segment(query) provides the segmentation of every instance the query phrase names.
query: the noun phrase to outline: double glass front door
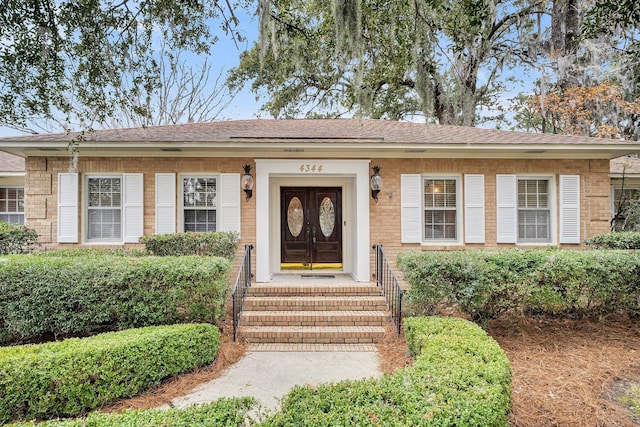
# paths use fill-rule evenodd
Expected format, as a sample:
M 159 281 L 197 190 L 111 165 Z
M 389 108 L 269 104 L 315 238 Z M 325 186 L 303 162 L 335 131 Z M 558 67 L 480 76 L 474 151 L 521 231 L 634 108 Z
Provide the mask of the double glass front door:
M 341 188 L 322 188 L 310 187 L 306 188 L 288 187 L 281 187 L 281 269 L 342 269 L 342 235 Z

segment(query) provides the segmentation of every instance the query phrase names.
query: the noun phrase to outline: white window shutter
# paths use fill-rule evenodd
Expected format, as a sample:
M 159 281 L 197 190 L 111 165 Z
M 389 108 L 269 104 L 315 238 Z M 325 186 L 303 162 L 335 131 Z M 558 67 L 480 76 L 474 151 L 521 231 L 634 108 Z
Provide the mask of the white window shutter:
M 240 233 L 241 229 L 240 208 L 241 198 L 240 173 L 228 173 L 220 175 L 220 182 L 218 194 L 219 206 L 221 211 L 219 231 L 235 231 Z
M 155 229 L 156 234 L 176 233 L 176 175 L 173 173 L 157 173 L 155 176 L 155 216 L 156 220 Z
M 517 212 L 517 179 L 516 175 L 496 175 L 496 194 L 497 216 L 497 243 L 517 243 L 517 238 L 518 217 Z
M 58 243 L 78 243 L 78 173 L 59 173 L 58 176 L 58 234 L 57 239 Z
M 573 244 L 580 244 L 580 175 L 560 175 L 560 243 Z
M 468 174 L 464 176 L 465 222 L 465 243 L 485 243 L 485 216 L 484 181 L 484 175 L 480 174 Z
M 422 239 L 422 209 L 421 205 L 422 195 L 421 175 L 417 174 L 401 174 L 401 243 L 420 243 Z
M 139 239 L 144 233 L 144 210 L 143 206 L 144 194 L 144 178 L 142 173 L 131 173 L 129 174 L 123 174 L 123 216 L 123 241 L 126 243 L 137 243 Z

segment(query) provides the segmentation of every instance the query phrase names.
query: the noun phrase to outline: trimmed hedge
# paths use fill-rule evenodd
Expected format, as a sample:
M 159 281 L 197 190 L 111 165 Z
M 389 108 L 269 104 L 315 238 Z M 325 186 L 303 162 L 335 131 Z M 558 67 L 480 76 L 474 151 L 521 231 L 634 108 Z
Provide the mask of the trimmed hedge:
M 412 426 L 507 426 L 511 402 L 511 374 L 509 361 L 496 342 L 476 325 L 462 319 L 437 317 L 405 319 L 405 330 L 409 347 L 417 357 L 413 365 L 381 379 L 369 379 L 357 381 L 348 381 L 316 387 L 297 387 L 282 400 L 282 410 L 264 422 L 263 426 L 286 426 L 293 425 L 316 426 L 357 425 Z
M 594 249 L 640 249 L 640 232 L 612 232 L 595 236 L 585 241 L 585 244 Z
M 0 220 L 0 255 L 13 254 L 17 254 L 29 252 L 37 245 L 37 234 L 34 230 L 19 224 L 10 224 Z
M 140 237 L 140 241 L 151 254 L 158 256 L 206 255 L 209 256 L 219 256 L 229 260 L 233 260 L 239 244 L 239 234 L 235 232 L 187 232 L 185 233 L 167 234 L 147 236 Z
M 241 427 L 246 426 L 247 413 L 256 405 L 255 399 L 248 397 L 241 398 L 222 398 L 212 403 L 196 405 L 181 409 L 128 410 L 121 413 L 107 413 L 95 412 L 91 413 L 85 418 L 61 420 L 53 420 L 40 423 L 28 422 L 11 424 L 15 427 L 100 427 L 133 426 L 161 427 L 182 426 L 206 427 L 210 426 Z
M 594 317 L 617 313 L 635 316 L 640 315 L 640 253 L 626 251 L 604 250 L 579 251 L 559 250 L 526 250 L 511 249 L 498 251 L 470 251 L 407 253 L 398 255 L 398 264 L 411 287 L 407 295 L 408 311 L 420 314 L 434 314 L 446 306 L 457 306 L 477 321 L 485 321 L 499 317 L 507 311 L 515 310 L 533 314 L 542 313 L 575 317 Z
M 231 267 L 230 261 L 217 257 L 163 257 L 83 256 L 61 257 L 24 255 L 12 255 L 0 260 L 0 343 L 87 335 L 100 332 L 138 327 L 195 321 L 213 323 L 224 315 L 226 301 L 230 291 L 228 277 Z
M 16 419 L 42 419 L 80 414 L 120 398 L 132 396 L 151 386 L 159 384 L 162 379 L 184 372 L 213 361 L 219 348 L 220 334 L 216 327 L 206 324 L 190 324 L 152 327 L 102 334 L 83 339 L 73 338 L 61 342 L 0 348 L 0 423 Z

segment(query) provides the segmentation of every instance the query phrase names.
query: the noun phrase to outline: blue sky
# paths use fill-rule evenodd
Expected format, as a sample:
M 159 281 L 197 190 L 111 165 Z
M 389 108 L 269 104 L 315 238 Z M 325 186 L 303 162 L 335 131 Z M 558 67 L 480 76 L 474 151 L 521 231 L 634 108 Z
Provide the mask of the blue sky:
M 240 53 L 251 46 L 257 40 L 258 28 L 257 17 L 247 14 L 238 8 L 237 13 L 240 23 L 239 29 L 246 38 L 245 42 L 236 45 L 230 37 L 220 30 L 218 35 L 219 39 L 218 43 L 213 46 L 211 53 L 212 75 L 217 75 L 221 69 L 227 70 L 238 65 Z M 218 119 L 223 120 L 235 119 L 270 118 L 268 114 L 260 111 L 260 106 L 267 100 L 263 98 L 257 100 L 254 94 L 247 87 L 235 97 L 231 104 L 222 112 Z M 505 92 L 501 97 L 502 101 L 506 106 L 510 103 L 509 99 L 519 92 L 526 90 L 532 83 L 532 78 L 523 76 L 520 70 L 515 73 L 527 80 L 522 87 L 511 87 L 511 91 Z M 0 137 L 24 134 L 13 129 L 0 127 Z M 487 123 L 482 127 L 492 127 L 493 123 Z M 483 80 L 482 72 L 479 79 Z
M 221 69 L 227 70 L 239 64 L 239 55 L 245 48 L 249 48 L 257 39 L 258 29 L 257 17 L 249 15 L 236 11 L 236 14 L 240 21 L 240 30 L 247 39 L 246 41 L 236 46 L 231 38 L 219 29 L 219 40 L 213 47 L 211 52 L 212 76 L 216 76 Z M 222 114 L 220 119 L 249 119 L 259 117 L 260 106 L 264 101 L 256 101 L 255 96 L 247 88 L 236 96 L 231 104 Z M 0 137 L 8 136 L 25 135 L 25 133 L 13 129 L 0 126 Z M 262 117 L 267 117 L 263 112 Z

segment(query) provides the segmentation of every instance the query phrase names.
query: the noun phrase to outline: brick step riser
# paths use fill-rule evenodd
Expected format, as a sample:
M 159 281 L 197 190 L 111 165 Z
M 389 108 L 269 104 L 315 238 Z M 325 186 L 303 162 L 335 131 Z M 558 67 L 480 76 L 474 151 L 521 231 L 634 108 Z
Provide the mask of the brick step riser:
M 339 337 L 325 338 L 306 338 L 292 337 L 288 338 L 280 337 L 276 338 L 254 337 L 244 337 L 243 335 L 242 339 L 251 344 L 328 344 L 375 344 L 382 341 L 383 337 L 365 338 L 343 338 Z
M 345 298 L 322 298 L 304 297 L 303 299 L 260 297 L 250 297 L 245 300 L 244 310 L 249 311 L 289 311 L 294 310 L 307 311 L 311 310 L 318 311 L 325 311 L 329 310 L 338 311 L 360 311 L 364 310 L 375 311 L 387 311 L 386 303 L 383 297 Z
M 381 291 L 377 288 L 373 288 L 351 289 L 347 290 L 338 288 L 336 289 L 299 289 L 297 288 L 289 289 L 250 288 L 248 292 L 248 296 L 253 297 L 282 297 L 305 296 L 344 297 L 359 297 L 363 296 L 372 297 L 381 296 Z
M 248 317 L 243 316 L 240 323 L 245 326 L 383 326 L 387 324 L 388 320 L 388 315 L 383 317 L 367 318 L 341 319 L 332 319 L 286 318 Z
M 300 304 L 284 306 L 284 305 L 275 304 L 271 305 L 245 305 L 244 311 L 342 311 L 340 310 L 349 311 L 386 311 L 387 308 L 386 304 L 370 305 L 328 305 Z
M 382 332 L 363 331 L 354 333 L 341 334 L 333 332 L 303 331 L 279 332 L 255 330 L 249 331 L 243 331 L 241 328 L 240 335 L 243 340 L 252 343 L 301 343 L 336 344 L 375 343 L 379 342 L 383 339 L 384 333 Z

